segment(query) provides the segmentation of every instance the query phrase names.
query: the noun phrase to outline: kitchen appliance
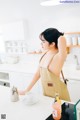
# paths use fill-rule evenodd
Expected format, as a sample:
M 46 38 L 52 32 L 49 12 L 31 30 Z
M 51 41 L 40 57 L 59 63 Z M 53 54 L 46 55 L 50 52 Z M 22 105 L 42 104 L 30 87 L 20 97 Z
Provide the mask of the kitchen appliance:
M 8 87 L 10 87 L 9 76 L 10 75 L 6 72 L 0 72 L 0 85 Z
M 11 101 L 13 102 L 17 102 L 19 100 L 19 96 L 17 88 L 13 86 L 11 90 Z

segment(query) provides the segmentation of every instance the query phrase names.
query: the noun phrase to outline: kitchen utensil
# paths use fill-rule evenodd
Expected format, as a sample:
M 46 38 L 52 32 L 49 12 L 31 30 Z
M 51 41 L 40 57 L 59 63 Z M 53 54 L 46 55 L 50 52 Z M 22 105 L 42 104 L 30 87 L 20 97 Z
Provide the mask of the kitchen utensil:
M 19 96 L 18 93 L 17 88 L 13 86 L 11 90 L 11 101 L 13 102 L 17 102 L 19 100 Z

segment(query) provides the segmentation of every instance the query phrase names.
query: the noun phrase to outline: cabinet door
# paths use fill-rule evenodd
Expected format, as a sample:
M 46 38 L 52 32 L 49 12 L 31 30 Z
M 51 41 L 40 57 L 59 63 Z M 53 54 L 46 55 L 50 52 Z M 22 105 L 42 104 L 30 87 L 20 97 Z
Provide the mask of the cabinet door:
M 77 102 L 80 98 L 80 81 L 76 80 L 69 80 L 68 84 L 68 88 L 70 95 L 72 103 L 73 102 Z

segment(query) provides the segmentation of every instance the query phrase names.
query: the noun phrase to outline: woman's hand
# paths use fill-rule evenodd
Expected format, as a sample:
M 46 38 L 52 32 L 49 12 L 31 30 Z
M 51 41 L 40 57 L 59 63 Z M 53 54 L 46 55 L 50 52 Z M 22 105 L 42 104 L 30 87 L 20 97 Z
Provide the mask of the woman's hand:
M 18 94 L 21 95 L 25 95 L 26 94 L 25 90 L 23 91 L 18 91 Z

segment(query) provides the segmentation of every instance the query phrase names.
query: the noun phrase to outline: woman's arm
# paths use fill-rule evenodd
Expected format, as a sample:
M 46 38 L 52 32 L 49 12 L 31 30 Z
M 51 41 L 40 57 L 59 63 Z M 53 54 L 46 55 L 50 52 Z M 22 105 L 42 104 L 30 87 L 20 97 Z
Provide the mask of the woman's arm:
M 40 71 L 39 66 L 35 74 L 34 75 L 34 76 L 31 82 L 27 88 L 23 91 L 22 91 L 17 92 L 21 95 L 24 95 L 32 89 L 32 88 L 39 79 L 40 77 Z
M 60 57 L 64 59 L 65 59 L 67 55 L 66 46 L 66 40 L 64 36 L 60 36 L 58 40 L 58 44 L 59 56 Z
M 58 53 L 54 56 L 52 61 L 49 67 L 49 70 L 53 73 L 58 76 L 60 76 L 61 71 L 64 64 L 64 62 L 67 56 L 66 47 L 66 41 L 65 37 L 61 36 L 58 38 Z

